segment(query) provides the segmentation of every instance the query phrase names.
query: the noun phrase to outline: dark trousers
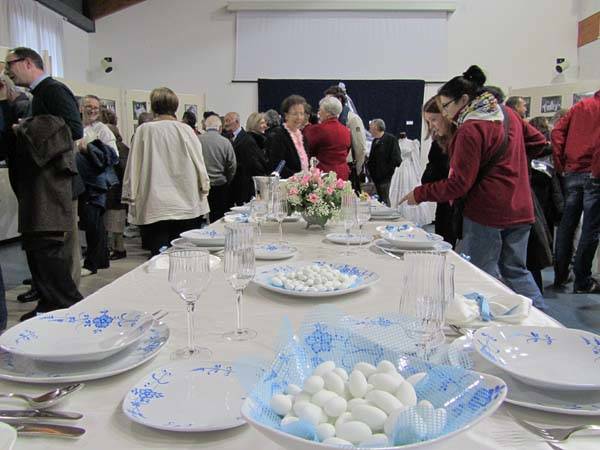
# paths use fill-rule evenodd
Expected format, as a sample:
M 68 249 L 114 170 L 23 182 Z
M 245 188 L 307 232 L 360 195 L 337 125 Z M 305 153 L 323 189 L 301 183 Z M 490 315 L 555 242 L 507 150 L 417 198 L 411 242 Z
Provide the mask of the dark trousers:
M 380 202 L 390 206 L 389 193 L 391 182 L 391 180 L 389 180 L 379 183 L 375 183 L 375 186 L 378 197 Z
M 6 305 L 5 288 L 3 280 L 2 270 L 0 265 L 0 332 L 6 329 L 7 323 L 7 310 Z
M 26 249 L 27 260 L 35 286 L 40 295 L 40 299 L 36 311 L 45 312 L 57 309 L 68 308 L 83 298 L 73 281 L 70 270 L 70 261 L 71 255 L 66 253 L 66 249 L 62 241 L 46 239 L 27 239 Z
M 201 216 L 193 219 L 173 220 L 166 220 L 144 225 L 139 225 L 140 233 L 142 238 L 150 251 L 152 256 L 159 254 L 162 247 L 169 247 L 172 240 L 178 237 L 183 232 L 188 230 L 201 228 L 203 224 L 203 218 Z
M 583 219 L 581 237 L 576 251 L 574 265 L 575 280 L 574 289 L 588 289 L 592 283 L 591 274 L 591 267 L 599 240 L 600 228 L 600 179 L 594 178 L 588 173 L 568 173 L 563 180 L 563 187 L 565 199 L 565 205 L 562 218 L 556 234 L 555 251 L 555 262 L 556 284 L 565 283 L 568 277 L 569 267 L 573 252 L 573 237 L 583 211 Z
M 208 196 L 208 201 L 210 208 L 209 218 L 211 223 L 216 221 L 223 217 L 225 213 L 228 209 L 229 195 L 229 184 L 224 184 L 217 186 L 211 186 Z
M 84 263 L 84 267 L 92 272 L 96 272 L 97 270 L 109 267 L 109 255 L 107 237 L 103 219 L 104 209 L 98 205 L 82 202 L 79 212 L 80 222 L 82 227 L 85 231 L 87 246 L 87 250 Z

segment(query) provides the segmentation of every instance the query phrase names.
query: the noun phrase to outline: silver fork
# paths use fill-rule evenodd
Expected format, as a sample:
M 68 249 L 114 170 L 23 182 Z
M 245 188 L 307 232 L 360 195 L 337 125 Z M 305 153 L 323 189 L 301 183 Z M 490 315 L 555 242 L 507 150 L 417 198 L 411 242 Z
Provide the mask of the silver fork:
M 547 441 L 558 442 L 563 442 L 570 438 L 572 434 L 584 430 L 600 430 L 600 426 L 596 425 L 581 425 L 573 427 L 563 428 L 550 428 L 537 426 L 518 418 L 514 419 L 525 429 Z

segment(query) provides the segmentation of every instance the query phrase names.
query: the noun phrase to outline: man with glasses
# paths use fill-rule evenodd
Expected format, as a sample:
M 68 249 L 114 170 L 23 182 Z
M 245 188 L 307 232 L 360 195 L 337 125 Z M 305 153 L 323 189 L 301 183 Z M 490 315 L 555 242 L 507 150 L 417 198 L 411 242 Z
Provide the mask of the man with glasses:
M 32 161 L 27 165 L 18 147 L 16 151 L 20 163 L 16 172 L 20 206 L 22 209 L 24 196 L 28 199 L 42 196 L 53 200 L 45 203 L 43 211 L 28 211 L 28 216 L 48 219 L 49 224 L 44 231 L 23 232 L 23 246 L 26 251 L 34 285 L 40 293 L 40 301 L 34 310 L 22 316 L 20 320 L 27 320 L 38 313 L 71 306 L 82 298 L 78 290 L 79 272 L 79 248 L 76 211 L 76 198 L 84 190 L 80 177 L 71 175 L 76 172 L 72 163 L 69 179 L 64 179 L 59 186 L 52 186 L 62 193 L 68 189 L 71 202 L 62 203 L 57 195 L 51 198 L 49 192 L 34 192 L 35 179 L 25 179 L 24 173 L 29 177 L 48 176 L 48 183 L 57 182 L 58 177 L 51 177 L 46 165 L 38 166 Z M 79 140 L 83 135 L 83 129 L 76 99 L 70 89 L 45 73 L 43 61 L 39 54 L 30 48 L 19 47 L 9 50 L 5 59 L 5 72 L 17 85 L 29 88 L 33 96 L 31 107 L 31 117 L 48 115 L 62 118 L 69 129 L 73 140 Z M 74 155 L 64 155 L 64 161 L 73 162 Z M 21 210 L 20 219 L 24 215 Z

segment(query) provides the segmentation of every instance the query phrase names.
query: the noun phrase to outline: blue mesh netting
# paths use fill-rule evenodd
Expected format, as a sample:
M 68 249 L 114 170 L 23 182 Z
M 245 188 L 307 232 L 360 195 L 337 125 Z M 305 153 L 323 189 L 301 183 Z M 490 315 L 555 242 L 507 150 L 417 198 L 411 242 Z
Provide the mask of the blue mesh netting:
M 426 422 L 435 425 L 423 428 L 414 423 L 413 407 L 399 417 L 392 443 L 399 445 L 428 440 L 458 430 L 498 403 L 498 398 L 506 388 L 505 384 L 490 385 L 480 376 L 463 368 L 426 362 L 415 357 L 415 342 L 404 332 L 410 320 L 395 313 L 359 319 L 345 314 L 333 307 L 327 305 L 316 308 L 310 312 L 295 333 L 287 319 L 283 324 L 275 359 L 271 363 L 248 356 L 236 362 L 236 369 L 240 380 L 249 393 L 252 404 L 250 415 L 256 421 L 270 427 L 281 430 L 281 418 L 268 406 L 274 394 L 283 393 L 289 383 L 302 386 L 304 381 L 320 363 L 330 359 L 349 373 L 357 362 L 366 362 L 376 365 L 383 360 L 392 361 L 400 374 L 406 378 L 422 371 L 428 375 L 415 385 L 418 400 L 428 400 L 435 407 L 425 411 L 421 408 L 419 412 Z M 297 423 L 283 430 L 313 440 L 317 440 L 314 427 L 306 422 Z M 458 353 L 450 359 L 446 350 L 437 358 L 439 362 L 451 363 L 462 356 Z M 441 421 L 434 408 L 446 408 L 447 420 Z M 439 426 L 444 421 L 445 427 Z

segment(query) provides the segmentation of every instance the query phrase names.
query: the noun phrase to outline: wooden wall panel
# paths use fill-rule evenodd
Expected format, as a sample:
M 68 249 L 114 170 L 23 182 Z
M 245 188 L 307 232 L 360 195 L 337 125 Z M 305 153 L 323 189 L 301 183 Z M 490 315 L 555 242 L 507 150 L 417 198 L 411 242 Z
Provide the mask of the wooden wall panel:
M 581 47 L 587 44 L 595 41 L 600 39 L 600 12 L 597 13 L 579 22 L 578 29 L 578 47 Z

